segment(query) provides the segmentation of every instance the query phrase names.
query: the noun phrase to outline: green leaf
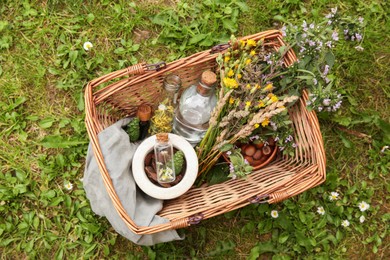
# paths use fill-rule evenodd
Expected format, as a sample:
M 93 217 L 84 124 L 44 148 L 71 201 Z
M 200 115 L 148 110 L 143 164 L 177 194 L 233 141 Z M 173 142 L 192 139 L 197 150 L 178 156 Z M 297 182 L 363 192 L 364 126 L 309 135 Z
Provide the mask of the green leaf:
M 41 127 L 41 128 L 46 129 L 51 127 L 55 121 L 55 119 L 53 118 L 46 118 L 42 120 L 37 124 Z
M 331 52 L 327 52 L 325 55 L 325 60 L 327 64 L 331 67 L 333 67 L 333 66 L 335 62 L 335 57 L 333 53 Z
M 241 10 L 243 12 L 248 12 L 249 10 L 249 8 L 247 4 L 243 1 L 244 2 L 234 2 Z
M 233 147 L 233 145 L 229 143 L 226 143 L 228 144 L 224 144 L 219 150 L 222 152 L 225 152 L 231 150 Z
M 90 23 L 95 19 L 95 18 L 94 14 L 90 13 L 87 15 L 87 22 Z
M 223 23 L 223 27 L 228 30 L 232 33 L 236 32 L 237 30 L 236 24 L 231 20 L 225 19 L 221 22 Z
M 289 234 L 284 232 L 284 233 L 281 234 L 278 239 L 278 242 L 281 244 L 285 243 L 289 237 Z
M 206 38 L 207 34 L 198 34 L 194 36 L 189 40 L 189 44 L 192 45 L 197 43 Z
M 74 63 L 76 60 L 78 56 L 78 51 L 76 50 L 71 51 L 69 52 L 69 56 L 71 63 Z
M 74 146 L 84 145 L 88 143 L 88 141 L 84 140 L 80 140 L 70 137 L 65 137 L 57 135 L 51 135 L 53 136 L 48 136 L 44 137 L 40 143 L 43 147 L 50 148 L 68 148 Z

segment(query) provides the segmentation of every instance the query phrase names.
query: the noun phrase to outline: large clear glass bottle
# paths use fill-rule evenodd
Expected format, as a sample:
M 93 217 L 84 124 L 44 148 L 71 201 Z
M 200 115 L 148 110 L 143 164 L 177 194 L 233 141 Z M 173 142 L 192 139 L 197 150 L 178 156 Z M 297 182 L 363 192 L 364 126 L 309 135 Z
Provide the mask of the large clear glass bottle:
M 209 70 L 203 72 L 200 79 L 196 85 L 193 85 L 186 89 L 181 96 L 178 109 L 176 109 L 173 127 L 173 131 L 174 133 L 182 136 L 194 146 L 199 143 L 205 134 L 208 128 L 208 123 L 212 111 L 217 103 L 217 99 L 215 93 L 216 74 Z
M 168 133 L 160 133 L 156 135 L 156 142 L 154 146 L 155 161 L 156 163 L 157 181 L 160 183 L 168 183 L 173 182 L 176 178 L 175 168 L 174 163 L 173 157 L 174 153 L 172 144 L 169 142 L 169 138 Z

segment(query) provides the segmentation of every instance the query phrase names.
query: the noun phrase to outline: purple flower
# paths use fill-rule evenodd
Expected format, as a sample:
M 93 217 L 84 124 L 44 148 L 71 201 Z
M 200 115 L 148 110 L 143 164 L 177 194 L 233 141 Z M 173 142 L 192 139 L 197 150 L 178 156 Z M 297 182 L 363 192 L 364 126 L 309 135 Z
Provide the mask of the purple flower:
M 284 36 L 285 38 L 286 34 L 286 28 L 287 30 L 286 26 L 284 26 L 281 28 L 282 36 Z
M 310 40 L 309 42 L 309 46 L 315 46 L 316 44 L 314 41 Z
M 320 106 L 319 108 L 318 106 L 318 110 L 320 113 L 323 109 L 324 108 Z
M 248 165 L 250 163 L 246 160 L 248 159 L 244 159 L 244 163 Z
M 334 41 L 338 41 L 339 39 L 337 30 L 336 32 L 335 30 L 332 34 L 332 38 Z
M 304 32 L 302 35 L 302 38 L 306 38 L 307 36 L 306 32 L 305 34 Z
M 231 151 L 227 151 L 226 153 L 229 157 L 232 153 Z
M 299 146 L 295 143 L 293 143 L 292 146 L 294 148 L 298 147 Z
M 332 48 L 332 43 L 333 42 L 329 41 L 325 43 L 327 47 Z
M 318 82 L 316 78 L 313 78 L 313 81 L 314 85 L 317 85 Z
M 329 72 L 329 65 L 325 65 L 324 68 L 323 75 L 326 76 Z
M 293 140 L 293 136 L 289 135 L 285 140 L 285 143 L 290 142 Z
M 331 99 L 327 98 L 323 100 L 323 105 L 325 106 L 329 106 L 331 102 Z
M 280 138 L 277 136 L 274 140 L 275 142 L 279 141 Z
M 286 148 L 283 146 L 279 146 L 279 150 L 282 151 Z
M 349 31 L 350 30 L 346 29 L 344 31 L 344 35 L 347 35 Z
M 304 52 L 306 49 L 306 48 L 302 46 L 300 50 L 300 53 Z
M 355 33 L 356 39 L 357 41 L 361 41 L 362 39 L 362 35 L 358 33 Z
M 331 80 L 327 77 L 325 77 L 325 82 L 328 84 L 330 81 Z
M 315 26 L 314 23 L 311 23 L 309 26 L 310 29 L 314 29 Z
M 258 135 L 254 135 L 256 136 L 249 137 L 249 139 L 251 142 L 260 138 L 259 137 Z
M 230 163 L 229 168 L 230 172 L 233 173 L 235 171 L 234 166 L 232 163 Z

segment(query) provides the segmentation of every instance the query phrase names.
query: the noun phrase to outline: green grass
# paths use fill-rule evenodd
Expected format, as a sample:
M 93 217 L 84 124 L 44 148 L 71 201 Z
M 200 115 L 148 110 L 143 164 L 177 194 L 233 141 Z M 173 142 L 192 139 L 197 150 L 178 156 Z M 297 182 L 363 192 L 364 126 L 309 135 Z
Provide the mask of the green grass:
M 384 1 L 345 1 L 337 4 L 342 15 L 363 16 L 367 23 L 362 52 L 356 52 L 352 44 L 342 44 L 336 49 L 337 65 L 336 71 L 344 98 L 343 109 L 331 117 L 320 115 L 320 120 L 328 162 L 326 183 L 276 205 L 252 205 L 202 222 L 198 225 L 181 230 L 186 236 L 185 240 L 145 247 L 134 245 L 116 233 L 105 218 L 100 218 L 92 212 L 81 183 L 88 141 L 84 124 L 83 88 L 88 81 L 113 71 L 144 61 L 151 63 L 161 60 L 171 61 L 208 48 L 225 40 L 231 33 L 242 36 L 281 26 L 283 21 L 301 24 L 303 19 L 316 20 L 337 5 L 321 0 L 304 3 L 300 1 L 248 1 L 247 7 L 237 4 L 227 5 L 225 1 L 209 0 L 204 3 L 188 1 L 115 1 L 18 1 L 2 1 L 0 6 L 0 132 L 0 254 L 4 259 L 27 258 L 64 258 L 163 259 L 167 258 L 230 259 L 298 259 L 356 259 L 363 256 L 367 259 L 385 259 L 390 257 L 388 230 L 390 216 L 388 212 L 390 151 L 381 152 L 382 147 L 389 144 L 390 53 L 389 40 L 389 4 Z M 365 212 L 366 222 L 359 223 L 360 212 L 356 205 L 362 201 L 368 202 L 371 207 Z M 166 16 L 157 21 L 150 19 L 168 6 L 176 12 L 162 11 Z M 336 202 L 329 201 L 328 197 L 331 191 L 339 192 L 341 199 Z M 90 52 L 83 51 L 82 44 L 88 40 L 95 45 Z M 339 225 L 343 219 L 349 219 L 351 226 L 345 229 Z M 279 210 L 279 219 L 271 219 L 270 210 Z M 316 213 L 318 206 L 323 206 L 326 212 L 325 217 Z M 73 190 L 67 191 L 64 186 L 67 181 L 74 184 Z M 182 26 L 176 29 L 179 20 Z

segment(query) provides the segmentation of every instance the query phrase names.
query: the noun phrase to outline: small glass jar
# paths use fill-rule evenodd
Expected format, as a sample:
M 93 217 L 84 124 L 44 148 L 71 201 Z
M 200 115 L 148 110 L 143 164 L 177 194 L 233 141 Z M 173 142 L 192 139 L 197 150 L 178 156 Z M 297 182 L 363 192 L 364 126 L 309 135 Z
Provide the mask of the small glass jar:
M 176 178 L 173 156 L 174 155 L 173 148 L 172 144 L 169 142 L 169 138 L 168 133 L 160 133 L 156 135 L 156 142 L 154 146 L 154 150 L 156 166 L 157 180 L 160 183 L 169 183 L 173 182 Z
M 169 75 L 164 78 L 163 86 L 165 90 L 164 96 L 163 100 L 167 99 L 167 105 L 172 106 L 174 109 L 177 105 L 178 101 L 178 94 L 182 84 L 180 77 L 176 75 L 172 74 Z

